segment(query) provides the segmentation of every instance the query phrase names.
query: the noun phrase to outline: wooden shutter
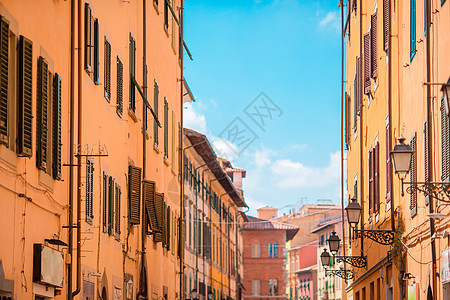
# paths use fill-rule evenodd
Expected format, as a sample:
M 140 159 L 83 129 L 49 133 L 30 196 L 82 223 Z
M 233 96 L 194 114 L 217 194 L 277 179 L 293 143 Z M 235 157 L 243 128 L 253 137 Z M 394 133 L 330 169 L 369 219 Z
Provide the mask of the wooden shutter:
M 61 139 L 61 116 L 62 94 L 62 84 L 61 77 L 56 73 L 54 77 L 53 90 L 53 137 L 52 141 L 53 159 L 53 178 L 59 180 L 61 179 L 61 148 L 62 144 Z
M 371 85 L 371 42 L 370 33 L 367 33 L 363 35 L 363 54 L 364 76 L 364 94 L 368 94 L 370 93 Z
M 449 181 L 449 154 L 450 156 L 449 149 L 449 119 L 446 113 L 445 104 L 446 106 L 444 97 L 442 97 L 441 100 L 441 141 L 442 164 L 442 175 L 441 177 L 442 181 Z
M 128 217 L 131 224 L 140 224 L 140 206 L 141 184 L 141 168 L 134 166 L 129 165 L 128 176 L 129 181 L 128 190 Z
M 120 187 L 116 182 L 115 187 L 115 211 L 114 215 L 115 219 L 115 237 L 118 241 L 120 238 L 120 232 L 121 234 L 120 226 L 121 208 L 120 210 L 121 204 L 121 189 Z
M 374 205 L 373 207 L 375 212 L 378 213 L 380 204 L 379 187 L 380 172 L 379 167 L 379 146 L 378 142 L 377 142 L 374 149 L 373 159 L 374 167 L 373 166 L 374 172 Z
M 9 22 L 5 18 L 0 16 L 0 143 L 8 144 L 8 97 L 9 75 Z
M 19 78 L 18 82 L 19 90 L 18 113 L 19 124 L 18 125 L 18 154 L 21 156 L 31 157 L 32 153 L 32 78 L 32 61 L 33 57 L 32 48 L 32 42 L 23 36 L 20 36 L 19 61 L 19 68 L 18 72 Z
M 110 101 L 111 97 L 111 46 L 106 36 L 105 35 L 104 54 L 105 54 L 104 61 L 105 70 L 104 71 L 104 95 L 107 100 Z
M 169 143 L 168 139 L 169 123 L 169 119 L 168 121 L 169 116 L 168 111 L 169 113 L 168 102 L 166 98 L 164 100 L 164 152 L 166 160 L 168 157 Z
M 369 175 L 369 212 L 371 215 L 374 211 L 374 150 L 372 147 L 369 151 L 368 169 Z
M 383 48 L 386 53 L 388 51 L 389 43 L 390 20 L 390 0 L 383 0 Z
M 93 72 L 92 71 L 92 50 L 93 46 L 92 21 L 92 10 L 88 3 L 85 3 L 85 24 L 84 22 L 85 30 L 85 70 L 89 73 Z
M 93 52 L 94 60 L 93 58 L 94 70 L 94 83 L 96 84 L 100 84 L 99 77 L 99 22 L 97 18 L 96 18 L 94 22 L 94 35 L 93 48 Z
M 417 213 L 417 192 L 416 188 L 417 184 L 417 152 L 416 133 L 411 140 L 410 145 L 413 151 L 413 154 L 411 159 L 410 178 L 411 185 L 410 202 L 410 209 L 411 217 L 414 217 Z
M 143 196 L 146 208 L 146 211 L 148 220 L 148 224 L 152 233 L 159 231 L 156 210 L 155 187 L 156 186 L 155 182 L 146 180 L 144 180 L 143 183 Z
M 427 126 L 428 128 L 427 119 L 424 123 L 424 127 L 423 131 L 424 135 L 424 176 L 425 182 L 426 182 L 430 181 L 429 162 L 428 155 L 429 157 L 428 137 L 428 133 Z M 429 196 L 427 195 L 425 195 L 425 204 L 428 205 L 429 203 Z
M 135 78 L 135 72 L 136 48 L 135 41 L 133 37 L 130 32 L 129 51 L 129 56 L 130 62 L 129 60 L 130 67 L 129 65 L 130 71 L 130 90 L 129 109 L 134 112 L 135 112 L 136 107 L 135 102 L 135 92 L 136 88 L 131 78 Z
M 102 218 L 103 232 L 107 233 L 106 232 L 108 231 L 107 224 L 108 203 L 108 177 L 106 173 L 104 171 L 103 173 L 103 185 L 102 210 L 103 214 Z
M 92 224 L 93 214 L 93 181 L 94 177 L 93 176 L 94 169 L 93 160 L 87 156 L 86 161 L 86 206 L 86 221 Z
M 155 198 L 156 200 L 155 205 L 157 218 L 158 228 L 158 232 L 155 233 L 154 237 L 154 241 L 157 242 L 163 242 L 164 240 L 163 230 L 164 226 L 164 204 L 164 195 L 165 194 L 156 192 L 156 196 Z
M 390 202 L 391 200 L 392 171 L 391 170 L 391 159 L 390 155 L 391 147 L 391 142 L 389 134 L 389 124 L 387 124 L 385 129 L 386 143 L 386 202 Z
M 122 117 L 123 111 L 123 64 L 119 58 L 118 56 L 117 58 L 117 93 L 116 110 L 117 114 L 121 117 Z
M 37 158 L 37 167 L 45 171 L 47 170 L 47 144 L 48 138 L 47 133 L 48 127 L 47 123 L 48 113 L 48 84 L 48 64 L 43 57 L 39 57 L 38 64 L 37 92 Z
M 345 102 L 345 135 L 346 149 L 348 149 L 350 144 L 350 131 L 351 133 L 350 126 L 350 120 L 351 116 L 350 112 L 351 104 L 351 97 L 345 92 L 344 100 Z
M 108 201 L 108 226 L 107 224 L 108 230 L 108 234 L 112 235 L 114 231 L 114 203 L 115 185 L 114 180 L 110 175 L 109 179 L 109 183 L 108 188 L 109 186 Z
M 165 221 L 166 221 L 166 225 L 165 223 L 166 229 L 166 247 L 169 252 L 171 244 L 170 242 L 171 236 L 171 210 L 170 206 L 167 206 L 166 213 L 167 213 Z
M 378 30 L 377 19 L 377 13 L 375 12 L 371 17 L 371 35 L 370 33 L 371 41 L 371 77 L 375 79 L 378 75 L 378 47 L 377 34 Z
M 184 259 L 184 254 L 185 236 L 185 222 L 181 216 L 178 220 L 178 224 L 179 224 L 178 228 L 179 232 L 178 237 L 178 256 L 181 258 L 179 259 Z
M 159 87 L 157 82 L 155 80 L 154 85 L 154 111 L 157 118 L 158 118 L 159 114 L 158 115 L 159 109 L 158 101 L 159 93 Z M 155 145 L 158 145 L 158 125 L 155 119 L 154 122 L 154 141 Z

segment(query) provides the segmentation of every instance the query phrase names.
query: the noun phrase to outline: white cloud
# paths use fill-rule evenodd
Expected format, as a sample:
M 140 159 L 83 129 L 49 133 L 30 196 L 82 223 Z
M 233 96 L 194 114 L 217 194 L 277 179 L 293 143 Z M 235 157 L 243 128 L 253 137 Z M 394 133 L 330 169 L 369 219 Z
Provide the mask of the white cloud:
M 205 116 L 196 110 L 195 105 L 196 104 L 192 105 L 192 103 L 185 103 L 184 107 L 183 116 L 184 127 L 192 129 L 204 134 L 206 134 L 207 129 Z
M 246 196 L 244 193 L 245 199 L 245 201 L 249 208 L 249 210 L 246 214 L 250 216 L 254 216 L 257 217 L 257 209 L 267 206 L 268 204 L 261 201 L 256 200 L 250 196 Z
M 237 146 L 231 142 L 220 137 L 212 137 L 212 145 L 217 156 L 232 162 L 239 157 L 238 150 Z
M 339 31 L 340 27 L 340 18 L 338 14 L 339 13 L 335 11 L 333 12 L 329 12 L 320 20 L 319 25 L 322 28 L 328 27 L 326 28 L 332 28 L 338 31 Z

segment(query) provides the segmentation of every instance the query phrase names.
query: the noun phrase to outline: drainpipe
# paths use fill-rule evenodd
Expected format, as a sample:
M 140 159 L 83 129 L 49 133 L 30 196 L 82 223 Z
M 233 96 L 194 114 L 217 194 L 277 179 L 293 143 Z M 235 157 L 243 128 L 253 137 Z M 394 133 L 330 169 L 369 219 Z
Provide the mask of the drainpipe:
M 361 96 L 360 111 L 360 138 L 359 136 L 360 142 L 360 185 L 361 205 L 362 209 L 360 227 L 361 230 L 364 230 L 364 172 L 363 145 L 363 136 L 364 132 L 363 127 L 363 112 L 364 90 L 363 67 L 364 60 L 363 57 L 362 41 L 363 37 L 363 26 L 362 22 L 363 10 L 363 1 L 359 2 L 360 11 L 359 15 L 360 19 L 359 18 L 360 28 L 360 79 Z M 364 239 L 362 234 L 361 237 L 361 256 L 364 256 Z
M 68 216 L 68 254 L 70 260 L 67 265 L 67 299 L 72 300 L 72 265 L 73 243 L 73 194 L 74 158 L 74 108 L 74 87 L 75 51 L 75 0 L 72 0 L 70 9 L 71 13 L 70 58 L 70 115 L 69 117 L 70 121 L 69 140 L 69 175 Z
M 81 28 L 82 20 L 82 0 L 78 0 L 78 53 L 77 57 L 78 69 L 78 83 L 77 81 L 78 87 L 77 91 L 78 103 L 78 125 L 77 140 L 79 147 L 81 147 L 82 141 L 82 53 L 81 49 L 82 41 L 82 32 Z M 77 160 L 77 267 L 76 290 L 72 293 L 72 297 L 73 297 L 79 294 L 81 289 L 81 166 L 82 162 L 80 153 L 78 153 Z
M 389 141 L 392 141 L 392 55 L 392 28 L 391 24 L 388 24 L 389 28 L 388 36 L 388 124 L 389 126 L 388 131 L 388 135 Z M 395 204 L 394 206 L 393 185 L 393 180 L 392 163 L 388 165 L 389 169 L 388 171 L 391 178 L 390 183 L 391 219 L 391 230 L 395 231 L 395 217 L 394 212 Z M 391 10 L 391 0 L 388 1 L 389 9 L 390 14 L 394 10 Z M 389 16 L 389 20 L 391 23 L 392 18 Z M 390 151 L 393 149 L 388 149 Z M 392 148 L 392 144 L 391 147 Z
M 184 221 L 184 169 L 183 144 L 182 140 L 184 135 L 183 130 L 184 126 L 183 121 L 183 86 L 184 82 L 183 67 L 183 45 L 180 45 L 179 48 L 180 54 L 179 52 L 180 64 L 180 114 L 180 128 L 181 144 L 179 150 L 180 159 L 179 160 L 181 164 L 179 167 L 180 177 L 181 181 L 180 186 L 180 227 L 179 225 L 180 232 L 179 236 L 180 241 L 179 245 L 180 257 L 179 273 L 180 275 L 180 296 L 179 296 L 181 300 L 185 299 L 183 282 L 184 278 L 184 239 L 183 235 Z M 183 35 L 183 0 L 181 0 L 180 7 L 180 34 L 179 43 L 183 43 L 184 40 Z

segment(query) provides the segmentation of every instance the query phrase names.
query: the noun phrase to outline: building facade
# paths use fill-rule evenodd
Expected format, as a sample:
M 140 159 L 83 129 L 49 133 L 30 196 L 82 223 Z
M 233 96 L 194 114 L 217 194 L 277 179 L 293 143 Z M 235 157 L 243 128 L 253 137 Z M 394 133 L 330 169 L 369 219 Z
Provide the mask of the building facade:
M 290 300 L 297 299 L 301 300 L 308 299 L 317 299 L 315 290 L 317 283 L 317 241 L 313 241 L 306 244 L 289 248 L 287 251 L 287 263 L 286 265 L 288 282 L 287 287 L 289 298 Z

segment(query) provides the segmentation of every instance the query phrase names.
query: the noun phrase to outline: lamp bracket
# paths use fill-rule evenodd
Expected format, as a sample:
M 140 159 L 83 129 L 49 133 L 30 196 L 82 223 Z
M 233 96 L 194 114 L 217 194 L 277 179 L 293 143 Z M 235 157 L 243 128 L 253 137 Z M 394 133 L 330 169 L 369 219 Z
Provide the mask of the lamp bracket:
M 380 244 L 385 245 L 392 245 L 394 242 L 394 231 L 390 230 L 355 230 L 355 238 L 366 237 Z
M 327 276 L 329 275 L 341 277 L 341 278 L 349 280 L 354 278 L 354 274 L 352 270 L 348 270 L 341 269 L 337 270 L 325 270 L 325 276 Z
M 342 261 L 351 265 L 358 268 L 363 268 L 367 266 L 367 257 L 365 256 L 335 256 L 336 260 L 338 263 Z
M 429 196 L 443 202 L 450 203 L 450 182 L 402 182 L 402 196 L 404 195 L 403 190 L 403 185 L 405 184 L 410 185 L 406 189 L 407 194 L 411 194 L 417 192 L 417 191 L 422 193 L 426 196 Z

